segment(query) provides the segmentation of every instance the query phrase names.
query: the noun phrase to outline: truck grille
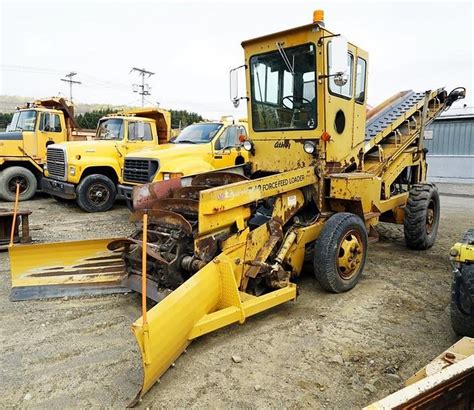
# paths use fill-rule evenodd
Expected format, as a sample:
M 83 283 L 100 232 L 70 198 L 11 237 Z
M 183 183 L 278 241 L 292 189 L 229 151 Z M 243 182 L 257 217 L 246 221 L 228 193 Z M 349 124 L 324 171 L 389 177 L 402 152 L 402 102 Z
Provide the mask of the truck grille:
M 66 179 L 66 166 L 65 153 L 64 149 L 60 148 L 56 148 L 48 147 L 47 150 L 47 166 L 49 177 L 64 180 Z
M 141 183 L 146 183 L 151 182 L 154 176 L 158 170 L 158 161 L 154 160 L 144 159 L 126 158 L 124 165 L 124 181 L 130 182 Z

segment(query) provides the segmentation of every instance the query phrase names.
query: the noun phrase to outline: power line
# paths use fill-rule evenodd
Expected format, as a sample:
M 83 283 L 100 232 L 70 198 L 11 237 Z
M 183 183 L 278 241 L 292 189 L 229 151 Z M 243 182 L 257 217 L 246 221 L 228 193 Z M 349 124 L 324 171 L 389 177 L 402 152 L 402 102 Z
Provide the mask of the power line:
M 141 101 L 142 107 L 144 106 L 145 100 L 145 96 L 151 95 L 150 91 L 151 87 L 147 84 L 145 84 L 145 75 L 149 76 L 148 77 L 148 78 L 155 74 L 155 73 L 148 71 L 144 69 L 140 69 L 136 67 L 133 67 L 130 72 L 134 72 L 134 71 L 138 72 L 141 77 L 142 77 L 142 81 L 141 85 L 139 84 L 133 84 L 133 92 L 137 92 L 142 96 Z
M 73 84 L 83 84 L 79 81 L 76 81 L 72 79 L 73 77 L 77 75 L 77 72 L 73 72 L 72 71 L 64 76 L 67 77 L 67 79 L 62 78 L 59 80 L 69 83 L 70 93 L 70 100 L 72 103 L 73 99 L 72 90 Z

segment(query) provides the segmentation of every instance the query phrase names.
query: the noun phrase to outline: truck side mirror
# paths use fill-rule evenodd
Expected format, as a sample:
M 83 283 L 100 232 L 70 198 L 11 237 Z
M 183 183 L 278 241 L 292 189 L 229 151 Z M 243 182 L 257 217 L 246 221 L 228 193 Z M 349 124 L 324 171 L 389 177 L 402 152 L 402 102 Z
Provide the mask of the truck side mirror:
M 240 95 L 239 82 L 239 77 L 243 75 L 245 72 L 245 65 L 241 65 L 241 66 L 231 69 L 229 75 L 229 84 L 230 98 L 235 108 L 239 107 L 240 100 L 246 98 Z M 245 83 L 245 81 L 242 82 Z
M 329 54 L 330 70 L 329 75 L 334 77 L 334 83 L 338 86 L 343 86 L 347 83 L 348 79 L 347 73 L 349 69 L 348 64 L 348 44 L 346 38 L 342 36 L 337 36 L 333 38 L 332 37 L 329 49 Z

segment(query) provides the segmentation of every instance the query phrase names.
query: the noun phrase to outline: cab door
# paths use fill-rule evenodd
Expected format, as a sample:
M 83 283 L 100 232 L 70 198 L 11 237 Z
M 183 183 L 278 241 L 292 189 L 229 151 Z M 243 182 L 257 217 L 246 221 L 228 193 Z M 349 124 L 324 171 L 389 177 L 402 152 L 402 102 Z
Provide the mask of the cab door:
M 135 121 L 127 121 L 127 134 L 122 147 L 126 154 L 149 146 L 156 145 L 155 139 L 156 141 L 157 136 L 153 134 L 152 127 L 150 122 L 137 120 Z M 120 165 L 122 169 L 125 155 L 120 157 L 121 164 Z
M 327 82 L 326 90 L 325 115 L 326 131 L 330 134 L 331 140 L 326 145 L 326 161 L 329 163 L 339 164 L 346 159 L 353 147 L 354 131 L 354 71 L 356 52 L 354 45 L 348 44 L 347 57 L 347 69 L 346 73 L 347 77 L 345 83 L 339 83 L 333 71 L 331 58 L 332 38 L 326 43 L 327 51 L 327 71 L 329 75 Z
M 58 143 L 66 140 L 66 129 L 63 116 L 57 113 L 46 112 L 42 112 L 38 123 L 37 144 L 35 155 L 41 161 L 45 161 L 47 146 L 53 143 Z
M 215 168 L 221 168 L 234 166 L 245 162 L 240 140 L 240 135 L 247 136 L 245 128 L 240 125 L 230 125 L 214 140 L 212 164 Z

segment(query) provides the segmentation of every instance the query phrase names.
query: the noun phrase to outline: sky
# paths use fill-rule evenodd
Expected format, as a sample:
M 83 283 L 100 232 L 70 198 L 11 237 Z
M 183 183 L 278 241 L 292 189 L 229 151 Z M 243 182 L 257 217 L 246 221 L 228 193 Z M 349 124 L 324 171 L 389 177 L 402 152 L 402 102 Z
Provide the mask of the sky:
M 140 96 L 133 93 L 132 84 L 141 81 L 136 73 L 129 73 L 132 67 L 144 68 L 156 74 L 147 79 L 152 94 L 146 98 L 149 105 L 159 102 L 161 107 L 194 111 L 212 120 L 227 114 L 246 116 L 245 107 L 233 108 L 229 98 L 229 70 L 243 63 L 244 55 L 240 44 L 243 40 L 310 23 L 314 9 L 324 9 L 326 28 L 336 33 L 341 33 L 351 42 L 369 52 L 368 103 L 374 106 L 399 91 L 408 89 L 423 90 L 445 87 L 449 90 L 457 86 L 466 86 L 469 97 L 462 102 L 474 106 L 473 53 L 473 2 L 413 1 L 284 1 L 248 0 L 194 1 L 146 1 L 142 0 L 116 1 L 47 1 L 0 0 L 0 94 L 40 97 L 62 94 L 69 96 L 68 84 L 60 81 L 70 70 L 78 73 L 75 79 L 83 83 L 73 88 L 74 98 L 77 102 L 140 105 Z

